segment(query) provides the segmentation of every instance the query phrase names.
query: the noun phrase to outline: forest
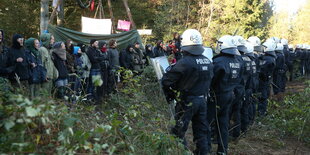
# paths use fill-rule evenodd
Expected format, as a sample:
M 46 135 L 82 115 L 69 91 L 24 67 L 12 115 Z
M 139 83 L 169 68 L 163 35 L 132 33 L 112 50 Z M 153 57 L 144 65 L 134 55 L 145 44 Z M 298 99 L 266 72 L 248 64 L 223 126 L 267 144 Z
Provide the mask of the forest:
M 146 66 L 140 76 L 136 76 L 127 70 L 120 70 L 122 78 L 116 89 L 117 93 L 113 93 L 99 105 L 95 105 L 80 100 L 73 105 L 69 105 L 68 101 L 56 99 L 49 94 L 45 94 L 32 100 L 27 97 L 22 90 L 15 90 L 7 79 L 0 78 L 0 154 L 115 154 L 144 155 L 148 154 L 173 155 L 177 154 L 184 155 L 191 154 L 195 147 L 192 128 L 188 130 L 186 137 L 189 141 L 188 148 L 183 147 L 181 140 L 170 134 L 170 128 L 176 124 L 171 107 L 166 100 L 152 66 Z M 215 48 L 217 40 L 224 35 L 238 35 L 248 38 L 252 36 L 258 36 L 263 42 L 270 37 L 286 38 L 294 47 L 298 44 L 310 44 L 310 0 L 306 1 L 296 12 L 290 13 L 284 10 L 275 11 L 274 0 L 268 0 L 61 0 L 61 11 L 56 11 L 55 17 L 48 23 L 81 32 L 81 17 L 99 18 L 96 9 L 101 2 L 103 9 L 100 17 L 110 19 L 112 14 L 113 26 L 117 25 L 117 20 L 125 20 L 130 21 L 124 2 L 128 4 L 136 29 L 152 29 L 152 36 L 141 36 L 144 43 L 155 45 L 156 40 L 162 40 L 166 42 L 172 39 L 175 32 L 181 33 L 188 28 L 196 29 L 201 32 L 205 46 Z M 229 143 L 229 153 L 234 154 L 310 154 L 310 75 L 296 77 L 293 81 L 287 83 L 286 91 L 278 95 L 273 95 L 269 98 L 268 113 L 266 117 L 260 118 L 250 127 L 248 132 L 237 140 Z M 47 4 L 48 20 L 53 14 L 53 0 L 0 0 L 0 29 L 5 31 L 4 38 L 6 46 L 12 46 L 12 36 L 17 33 L 22 35 L 26 38 L 39 38 L 40 34 L 41 14 L 43 3 Z M 91 1 L 95 2 L 94 9 L 90 9 Z

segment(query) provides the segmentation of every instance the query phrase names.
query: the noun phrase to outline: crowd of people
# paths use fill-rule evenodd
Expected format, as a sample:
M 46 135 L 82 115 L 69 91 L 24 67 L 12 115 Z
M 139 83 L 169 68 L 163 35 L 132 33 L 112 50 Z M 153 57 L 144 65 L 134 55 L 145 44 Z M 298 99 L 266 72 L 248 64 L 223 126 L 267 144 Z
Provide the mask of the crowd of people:
M 56 42 L 52 33 L 45 32 L 37 38 L 28 38 L 26 41 L 23 36 L 19 34 L 15 34 L 12 38 L 11 47 L 7 47 L 4 42 L 5 38 L 3 29 L 0 32 L 0 58 L 1 56 L 0 76 L 9 80 L 14 88 L 20 88 L 25 92 L 29 92 L 29 97 L 33 98 L 42 95 L 43 93 L 47 94 L 75 102 L 79 98 L 83 97 L 87 100 L 98 104 L 111 93 L 116 92 L 116 84 L 121 80 L 119 72 L 121 67 L 129 70 L 138 75 L 142 72 L 146 65 L 150 65 L 149 58 L 153 58 L 163 56 L 169 56 L 169 60 L 173 63 L 181 57 L 180 53 L 180 40 L 177 32 L 174 39 L 165 44 L 161 40 L 157 41 L 154 47 L 150 44 L 146 45 L 144 50 L 139 42 L 132 44 L 128 44 L 127 48 L 119 51 L 116 40 L 107 40 L 109 41 L 91 39 L 88 45 L 81 43 L 74 43 L 70 40 Z
M 262 117 L 267 114 L 268 100 L 272 88 L 274 95 L 285 91 L 287 79 L 292 80 L 297 77 L 310 75 L 310 45 L 302 44 L 294 46 L 288 44 L 288 40 L 275 37 L 269 38 L 262 45 L 260 39 L 255 36 L 244 39 L 243 37 L 226 35 L 220 38 L 214 51 L 215 55 L 212 60 L 202 55 L 204 51 L 201 34 L 197 30 L 188 29 L 181 36 L 177 33 L 173 34 L 173 39 L 165 43 L 161 40 L 156 41 L 155 47 L 148 43 L 142 51 L 141 43 L 130 44 L 124 49 L 119 52 L 116 39 L 107 41 L 91 39 L 88 46 L 82 43 L 74 43 L 70 40 L 55 42 L 54 34 L 46 33 L 41 34 L 39 38 L 29 38 L 24 41 L 24 37 L 19 34 L 13 35 L 10 49 L 4 42 L 4 31 L 0 29 L 0 77 L 8 79 L 13 87 L 23 89 L 32 98 L 39 96 L 44 92 L 51 96 L 55 93 L 57 98 L 66 99 L 68 89 L 74 97 L 68 99 L 73 102 L 79 97 L 85 95 L 87 100 L 98 104 L 110 94 L 116 92 L 116 84 L 121 80 L 119 72 L 121 67 L 132 71 L 137 75 L 141 74 L 146 65 L 150 65 L 149 58 L 166 56 L 171 66 L 164 75 L 161 81 L 167 101 L 177 101 L 175 112 L 176 125 L 171 132 L 182 140 L 186 146 L 185 134 L 191 120 L 192 122 L 196 154 L 206 154 L 210 152 L 212 139 L 218 143 L 217 154 L 227 154 L 229 137 L 235 139 L 247 131 L 250 125 L 254 123 L 256 115 Z

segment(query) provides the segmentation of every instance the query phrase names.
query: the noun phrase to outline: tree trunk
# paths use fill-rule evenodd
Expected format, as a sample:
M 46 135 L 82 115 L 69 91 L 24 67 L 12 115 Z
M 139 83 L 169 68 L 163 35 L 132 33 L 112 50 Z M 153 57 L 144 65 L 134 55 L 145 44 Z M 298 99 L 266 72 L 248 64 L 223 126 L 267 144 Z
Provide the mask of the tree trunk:
M 131 12 L 129 7 L 128 6 L 128 0 L 123 0 L 124 6 L 125 6 L 128 17 L 132 25 L 132 28 L 135 29 L 136 29 L 136 26 L 133 20 Z
M 48 25 L 49 19 L 48 21 L 49 17 L 49 0 L 41 0 L 41 4 L 40 17 L 40 33 L 42 34 L 44 30 L 46 30 Z
M 59 26 L 63 26 L 64 22 L 64 0 L 59 0 L 61 1 L 59 7 L 60 9 L 57 13 L 57 25 Z
M 108 4 L 110 15 L 110 16 L 112 23 L 112 33 L 115 33 L 116 29 L 115 30 L 114 18 L 112 9 L 111 0 L 108 0 Z

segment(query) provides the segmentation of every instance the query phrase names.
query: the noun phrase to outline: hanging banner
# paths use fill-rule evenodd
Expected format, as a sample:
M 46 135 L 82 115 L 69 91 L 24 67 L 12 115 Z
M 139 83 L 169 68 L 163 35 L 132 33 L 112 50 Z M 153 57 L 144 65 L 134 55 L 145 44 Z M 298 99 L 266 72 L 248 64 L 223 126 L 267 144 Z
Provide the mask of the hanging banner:
M 152 29 L 139 29 L 137 30 L 140 35 L 152 35 Z
M 118 24 L 117 28 L 118 30 L 129 31 L 130 29 L 131 22 L 123 20 L 118 20 Z
M 111 34 L 112 24 L 112 23 L 111 19 L 96 19 L 92 18 L 82 17 L 82 32 L 92 34 L 98 34 L 107 35 Z

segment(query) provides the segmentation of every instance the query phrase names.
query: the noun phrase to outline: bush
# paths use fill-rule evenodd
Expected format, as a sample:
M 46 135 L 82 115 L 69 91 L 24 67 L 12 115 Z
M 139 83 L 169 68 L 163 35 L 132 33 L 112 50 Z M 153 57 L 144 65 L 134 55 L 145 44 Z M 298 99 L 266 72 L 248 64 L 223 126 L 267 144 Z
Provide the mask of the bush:
M 171 124 L 170 117 L 169 108 L 162 94 L 158 83 L 154 74 L 147 68 L 145 72 L 140 76 L 135 76 L 127 71 L 123 71 L 124 81 L 121 85 L 123 86 L 118 93 L 111 95 L 107 101 L 99 106 L 91 106 L 80 103 L 75 104 L 72 108 L 68 108 L 64 101 L 58 101 L 42 98 L 38 98 L 31 101 L 27 98 L 21 95 L 10 93 L 6 95 L 0 93 L 1 102 L 0 107 L 0 152 L 7 153 L 44 153 L 71 154 L 80 153 L 103 154 L 179 154 L 187 153 L 178 139 L 168 133 Z
M 306 82 L 306 83 L 308 87 L 302 92 L 290 96 L 286 96 L 283 102 L 280 103 L 276 102 L 271 102 L 270 105 L 271 106 L 269 112 L 271 114 L 268 120 L 269 121 L 268 123 L 275 126 L 274 127 L 284 136 L 288 136 L 289 135 L 294 136 L 299 138 L 297 139 L 306 142 L 309 146 L 310 144 L 310 97 L 309 99 L 310 91 L 310 81 Z

